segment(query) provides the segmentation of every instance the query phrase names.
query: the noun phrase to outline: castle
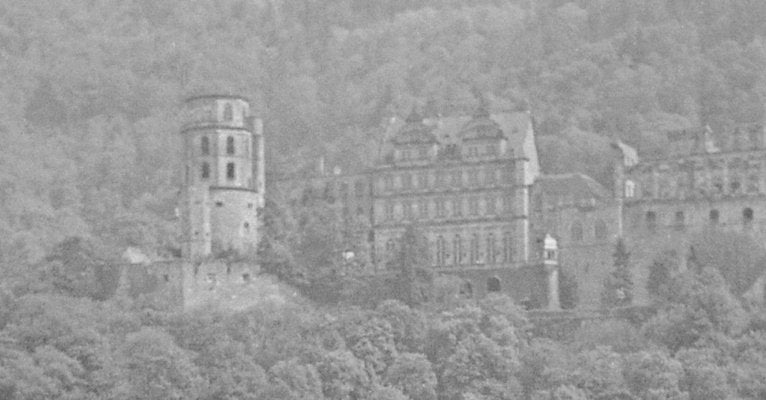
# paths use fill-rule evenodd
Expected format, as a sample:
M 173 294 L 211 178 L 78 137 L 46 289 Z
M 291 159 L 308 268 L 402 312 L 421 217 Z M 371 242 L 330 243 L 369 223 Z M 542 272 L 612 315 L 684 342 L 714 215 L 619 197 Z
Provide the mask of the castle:
M 502 292 L 533 307 L 558 308 L 558 277 L 560 271 L 576 280 L 580 308 L 598 308 L 604 280 L 612 268 L 616 239 L 624 238 L 634 259 L 635 303 L 648 302 L 644 286 L 647 273 L 645 265 L 658 251 L 672 244 L 683 255 L 692 236 L 706 227 L 747 232 L 760 240 L 764 238 L 766 148 L 762 126 L 738 127 L 726 143 L 715 143 L 709 128 L 669 132 L 670 154 L 665 158 L 642 160 L 633 148 L 615 141 L 613 183 L 610 189 L 584 174 L 543 175 L 540 168 L 532 119 L 527 111 L 491 112 L 484 101 L 472 114 L 429 119 L 412 112 L 406 119 L 392 119 L 384 132 L 386 140 L 373 167 L 356 174 L 324 173 L 269 182 L 269 190 L 291 203 L 315 196 L 330 200 L 345 221 L 364 220 L 368 247 L 355 253 L 364 258 L 359 274 L 384 274 L 408 224 L 418 224 L 428 239 L 434 271 L 461 277 L 463 295 L 480 297 L 492 292 Z M 214 255 L 253 253 L 259 238 L 258 210 L 264 206 L 265 183 L 262 122 L 252 116 L 247 99 L 238 96 L 212 95 L 187 98 L 181 132 L 185 167 L 181 212 L 184 236 L 183 258 L 131 268 L 128 281 L 134 293 L 153 291 L 170 296 L 170 301 L 188 308 L 224 296 L 233 296 L 258 273 L 249 263 L 216 261 Z

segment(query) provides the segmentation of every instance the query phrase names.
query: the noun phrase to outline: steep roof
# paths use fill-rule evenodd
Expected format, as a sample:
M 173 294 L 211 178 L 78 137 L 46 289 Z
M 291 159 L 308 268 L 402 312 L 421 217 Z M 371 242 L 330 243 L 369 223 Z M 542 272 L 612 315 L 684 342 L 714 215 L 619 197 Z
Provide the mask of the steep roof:
M 418 123 L 407 122 L 397 118 L 390 123 L 385 136 L 393 143 L 400 144 L 408 140 L 413 140 L 417 139 L 424 140 L 433 136 L 437 142 L 445 144 L 458 143 L 465 138 L 478 137 L 472 135 L 491 135 L 495 137 L 507 139 L 510 147 L 521 151 L 531 125 L 530 115 L 526 112 L 515 112 L 511 113 L 499 113 L 482 116 L 451 116 L 431 119 L 427 118 L 422 120 L 422 124 Z M 430 128 L 430 130 L 423 129 L 423 126 Z
M 544 196 L 565 199 L 577 200 L 592 199 L 602 199 L 610 197 L 610 192 L 599 183 L 589 176 L 579 173 L 570 173 L 566 174 L 543 175 L 538 178 L 537 183 Z
M 395 144 L 428 144 L 435 143 L 437 140 L 433 133 L 434 127 L 425 124 L 423 118 L 414 109 L 405 120 L 403 125 L 398 130 L 391 140 Z

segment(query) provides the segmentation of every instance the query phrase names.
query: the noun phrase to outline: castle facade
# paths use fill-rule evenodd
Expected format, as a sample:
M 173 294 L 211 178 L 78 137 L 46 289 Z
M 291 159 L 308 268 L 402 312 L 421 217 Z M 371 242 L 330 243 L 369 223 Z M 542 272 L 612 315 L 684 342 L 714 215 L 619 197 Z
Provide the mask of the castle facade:
M 692 237 L 707 228 L 743 232 L 762 241 L 766 238 L 766 146 L 762 126 L 742 126 L 714 141 L 709 128 L 668 132 L 669 155 L 642 159 L 634 149 L 620 142 L 614 143 L 613 181 L 610 188 L 583 174 L 542 174 L 532 120 L 528 112 L 490 112 L 484 103 L 473 114 L 427 119 L 414 112 L 404 119 L 392 119 L 385 131 L 385 142 L 373 167 L 359 173 L 343 174 L 338 171 L 269 182 L 268 189 L 287 202 L 300 202 L 319 197 L 333 204 L 341 218 L 367 238 L 361 248 L 348 249 L 343 256 L 359 257 L 360 274 L 390 273 L 390 261 L 396 256 L 405 228 L 415 223 L 427 237 L 433 270 L 462 278 L 462 294 L 480 297 L 492 292 L 503 292 L 530 307 L 556 309 L 559 305 L 559 276 L 564 273 L 576 281 L 580 308 L 599 308 L 604 281 L 613 267 L 613 255 L 617 239 L 626 241 L 634 267 L 635 304 L 649 302 L 645 287 L 649 264 L 659 251 L 673 247 L 678 254 L 687 254 Z M 215 301 L 237 300 L 237 304 L 247 304 L 247 287 L 258 272 L 257 266 L 220 255 L 255 254 L 261 223 L 258 210 L 265 205 L 264 148 L 262 122 L 252 114 L 248 100 L 239 96 L 211 95 L 188 98 L 184 105 L 184 123 L 180 130 L 184 164 L 180 212 L 183 236 L 182 258 L 157 262 L 135 263 L 123 277 L 131 294 L 160 293 L 169 302 L 186 308 Z
M 622 237 L 631 252 L 635 285 L 634 302 L 641 305 L 649 301 L 645 286 L 649 265 L 661 250 L 673 250 L 684 261 L 694 236 L 707 229 L 743 232 L 763 242 L 766 237 L 766 165 L 766 150 L 763 127 L 754 125 L 739 127 L 714 139 L 708 128 L 668 132 L 669 155 L 641 158 L 633 148 L 617 141 L 613 144 L 613 181 L 610 188 L 580 173 L 543 174 L 539 165 L 532 122 L 528 112 L 491 113 L 482 105 L 473 115 L 424 120 L 414 112 L 404 120 L 393 119 L 386 130 L 386 141 L 376 166 L 359 174 L 328 174 L 313 177 L 310 195 L 321 196 L 330 192 L 345 216 L 352 208 L 369 221 L 371 254 L 368 271 L 382 272 L 396 252 L 398 241 L 407 225 L 418 224 L 429 239 L 433 269 L 464 278 L 466 292 L 481 295 L 498 290 L 540 306 L 550 303 L 550 269 L 545 273 L 543 240 L 548 234 L 557 241 L 559 269 L 577 282 L 579 307 L 599 308 L 605 280 L 613 267 L 615 244 Z M 331 182 L 352 182 L 365 194 L 355 197 L 343 190 L 335 190 Z M 289 187 L 295 197 L 308 195 L 294 179 L 274 184 L 276 189 Z

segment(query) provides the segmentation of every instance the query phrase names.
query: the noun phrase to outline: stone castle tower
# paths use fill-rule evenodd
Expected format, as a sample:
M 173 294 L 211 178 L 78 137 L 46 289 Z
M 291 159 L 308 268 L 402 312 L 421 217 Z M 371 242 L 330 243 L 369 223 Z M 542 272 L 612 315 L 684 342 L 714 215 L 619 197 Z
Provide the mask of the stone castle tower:
M 240 254 L 254 253 L 258 242 L 260 224 L 257 210 L 264 206 L 264 151 L 262 121 L 252 115 L 249 101 L 243 97 L 227 95 L 206 95 L 187 98 L 185 102 L 183 124 L 181 130 L 185 168 L 181 209 L 183 222 L 183 257 L 188 260 L 198 260 L 227 251 L 234 251 Z

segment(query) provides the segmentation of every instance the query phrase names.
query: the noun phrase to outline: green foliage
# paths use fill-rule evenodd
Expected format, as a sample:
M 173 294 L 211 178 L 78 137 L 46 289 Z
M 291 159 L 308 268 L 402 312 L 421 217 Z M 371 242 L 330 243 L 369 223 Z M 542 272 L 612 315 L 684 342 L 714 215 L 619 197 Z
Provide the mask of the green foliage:
M 389 269 L 395 271 L 396 276 L 394 288 L 398 291 L 397 298 L 412 307 L 426 302 L 431 296 L 429 292 L 433 281 L 433 272 L 431 268 L 428 240 L 417 226 L 412 224 L 407 226 L 403 234 L 399 239 L 396 257 L 390 262 Z
M 575 308 L 579 302 L 578 289 L 576 278 L 565 270 L 561 269 L 559 273 L 559 294 L 561 307 L 566 310 Z
M 644 334 L 653 340 L 664 345 L 674 353 L 682 348 L 698 346 L 707 343 L 718 343 L 728 335 L 738 335 L 747 324 L 748 318 L 739 301 L 730 293 L 726 284 L 720 274 L 715 269 L 707 268 L 699 272 L 689 270 L 676 276 L 671 280 L 669 292 L 672 294 L 667 303 L 643 326 Z
M 619 238 L 615 246 L 615 251 L 613 255 L 614 261 L 614 268 L 604 283 L 604 289 L 602 295 L 602 305 L 607 308 L 616 307 L 627 306 L 631 304 L 633 299 L 633 281 L 630 262 L 630 255 L 623 239 Z

